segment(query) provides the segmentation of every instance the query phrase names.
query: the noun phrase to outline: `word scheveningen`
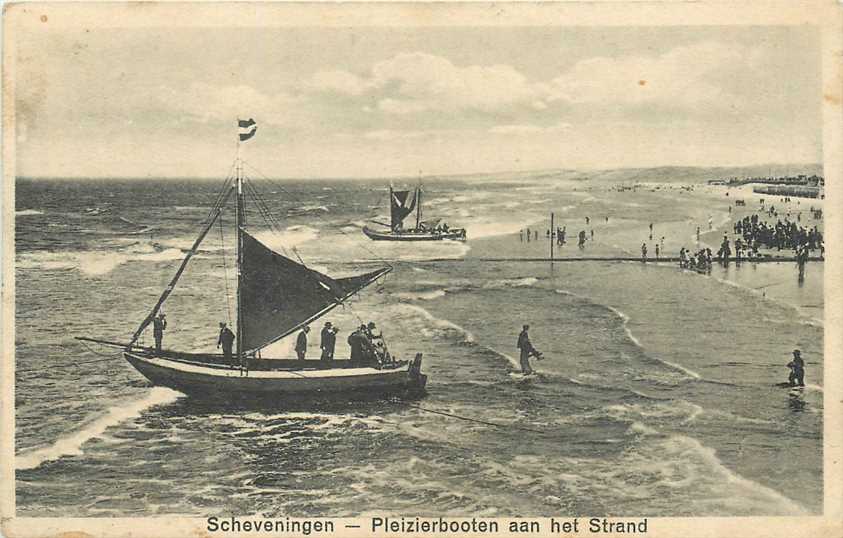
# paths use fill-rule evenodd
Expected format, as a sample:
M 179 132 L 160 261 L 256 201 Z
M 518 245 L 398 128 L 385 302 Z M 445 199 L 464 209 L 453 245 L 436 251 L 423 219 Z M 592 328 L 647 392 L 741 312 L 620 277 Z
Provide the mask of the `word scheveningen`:
M 207 532 L 227 532 L 238 533 L 242 532 L 293 533 L 304 535 L 309 535 L 313 533 L 333 533 L 335 529 L 333 521 L 292 519 L 288 517 L 284 519 L 244 520 L 235 517 L 219 518 L 214 516 L 207 518 Z

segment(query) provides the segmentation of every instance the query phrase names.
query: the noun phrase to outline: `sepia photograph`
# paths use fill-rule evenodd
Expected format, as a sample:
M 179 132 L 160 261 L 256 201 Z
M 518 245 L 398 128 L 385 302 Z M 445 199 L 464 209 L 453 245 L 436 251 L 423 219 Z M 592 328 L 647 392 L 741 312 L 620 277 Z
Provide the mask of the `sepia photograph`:
M 840 317 L 833 313 L 840 272 L 824 265 L 839 259 L 840 103 L 840 8 L 832 1 L 730 5 L 708 2 L 552 4 L 12 3 L 4 9 L 3 404 L 3 527 L 7 536 L 50 536 L 88 529 L 84 536 L 226 534 L 356 536 L 668 534 L 667 518 L 713 537 L 712 517 L 759 536 L 768 517 L 782 522 L 769 535 L 801 536 L 799 520 L 831 534 L 840 532 Z M 188 520 L 180 532 L 162 522 Z

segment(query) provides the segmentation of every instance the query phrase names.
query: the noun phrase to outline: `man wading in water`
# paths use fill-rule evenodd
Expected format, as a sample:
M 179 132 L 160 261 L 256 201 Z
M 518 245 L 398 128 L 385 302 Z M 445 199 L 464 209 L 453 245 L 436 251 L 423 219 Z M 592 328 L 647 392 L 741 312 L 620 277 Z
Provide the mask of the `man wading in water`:
M 786 365 L 792 370 L 789 377 L 790 386 L 797 386 L 804 387 L 804 362 L 801 357 L 801 353 L 799 349 L 795 349 L 793 352 L 793 360 Z
M 543 358 L 541 353 L 533 347 L 528 335 L 529 325 L 525 324 L 518 338 L 517 344 L 517 348 L 520 349 L 520 362 L 522 373 L 529 375 L 533 373 L 529 360 L 530 356 L 535 356 L 539 361 Z

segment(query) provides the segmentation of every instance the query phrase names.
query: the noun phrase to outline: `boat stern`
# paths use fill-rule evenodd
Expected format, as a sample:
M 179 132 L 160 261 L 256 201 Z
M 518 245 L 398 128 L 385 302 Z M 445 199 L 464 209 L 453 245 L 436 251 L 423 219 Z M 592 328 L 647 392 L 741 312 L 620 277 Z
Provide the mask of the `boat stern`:
M 411 380 L 410 389 L 413 391 L 423 391 L 427 381 L 427 375 L 421 373 L 422 353 L 417 353 L 414 359 L 409 366 L 408 371 Z

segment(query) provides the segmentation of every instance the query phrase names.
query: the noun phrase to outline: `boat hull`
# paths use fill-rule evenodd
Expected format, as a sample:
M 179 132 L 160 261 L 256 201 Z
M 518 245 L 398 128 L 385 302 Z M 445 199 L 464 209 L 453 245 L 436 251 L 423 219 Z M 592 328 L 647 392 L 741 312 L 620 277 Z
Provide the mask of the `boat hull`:
M 437 233 L 427 233 L 380 231 L 369 228 L 364 226 L 362 230 L 364 234 L 372 240 L 381 241 L 438 241 L 445 240 L 466 241 L 466 236 L 465 231 L 461 229 L 451 230 L 447 232 Z
M 242 371 L 238 368 L 179 361 L 144 353 L 126 351 L 123 356 L 135 369 L 155 385 L 167 387 L 194 397 L 217 399 L 221 397 L 228 399 L 270 399 L 274 401 L 289 399 L 293 401 L 311 400 L 351 399 L 357 396 L 378 397 L 390 395 L 411 395 L 423 392 L 427 377 L 420 372 L 421 354 L 416 355 L 416 360 L 398 367 L 378 369 L 370 367 L 355 368 L 303 368 L 299 369 Z

